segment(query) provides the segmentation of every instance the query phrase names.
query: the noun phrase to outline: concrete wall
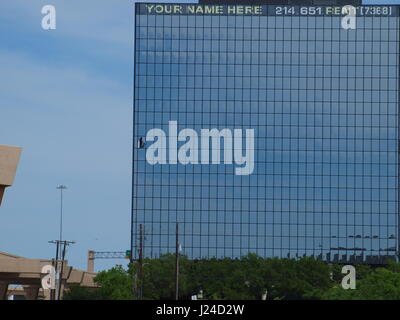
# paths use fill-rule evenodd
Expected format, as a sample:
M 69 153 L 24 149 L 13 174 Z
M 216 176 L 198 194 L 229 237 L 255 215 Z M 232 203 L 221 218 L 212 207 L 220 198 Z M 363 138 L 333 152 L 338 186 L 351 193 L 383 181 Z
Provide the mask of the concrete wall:
M 14 180 L 17 167 L 19 161 L 20 155 L 22 149 L 19 147 L 14 147 L 10 146 L 0 145 L 0 185 L 8 186 L 12 185 Z
M 43 272 L 42 274 L 43 266 L 52 265 L 53 260 L 31 259 L 18 256 L 3 252 L 0 252 L 0 300 L 4 300 L 9 296 L 14 294 L 13 289 L 7 288 L 11 285 L 23 285 L 23 294 L 27 299 L 34 300 L 38 299 L 38 295 L 40 292 L 42 278 L 48 274 Z M 70 266 L 68 266 L 68 261 L 64 261 L 63 273 L 62 275 L 63 291 L 68 289 L 69 285 L 76 284 L 84 287 L 95 288 L 98 287 L 94 282 L 95 273 L 74 269 Z M 49 299 L 50 295 L 49 290 L 43 290 L 44 299 Z M 20 292 L 15 295 L 21 295 Z
M 17 167 L 19 160 L 22 148 L 2 145 L 0 145 L 0 206 L 1 204 L 5 188 L 12 185 L 14 181 L 15 176 Z

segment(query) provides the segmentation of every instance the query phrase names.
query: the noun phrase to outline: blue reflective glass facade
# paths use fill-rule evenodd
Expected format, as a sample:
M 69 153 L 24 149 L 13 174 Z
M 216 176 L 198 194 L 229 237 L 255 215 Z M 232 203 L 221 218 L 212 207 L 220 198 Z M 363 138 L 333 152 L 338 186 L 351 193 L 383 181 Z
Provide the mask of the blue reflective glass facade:
M 210 257 L 238 257 L 251 252 L 264 257 L 286 257 L 313 256 L 332 261 L 365 261 L 374 263 L 398 254 L 398 179 L 399 33 L 399 15 L 397 6 L 357 6 L 356 29 L 343 29 L 342 24 L 343 14 L 329 7 L 263 5 L 240 9 L 224 6 L 136 4 L 133 180 L 132 249 L 136 259 L 139 245 L 139 224 L 144 225 L 144 255 L 150 257 L 175 251 L 175 224 L 179 223 L 181 252 L 191 258 Z M 199 134 L 204 129 L 254 129 L 254 170 L 248 175 L 234 174 L 239 165 L 222 163 L 216 164 L 149 163 L 147 153 L 153 142 L 148 140 L 149 131 L 155 128 L 162 129 L 170 139 L 169 124 L 176 121 L 178 131 L 188 128 Z M 169 142 L 163 145 L 169 157 L 172 148 Z M 221 148 L 227 145 L 225 138 L 220 139 Z M 184 145 L 185 141 L 177 141 L 177 149 Z

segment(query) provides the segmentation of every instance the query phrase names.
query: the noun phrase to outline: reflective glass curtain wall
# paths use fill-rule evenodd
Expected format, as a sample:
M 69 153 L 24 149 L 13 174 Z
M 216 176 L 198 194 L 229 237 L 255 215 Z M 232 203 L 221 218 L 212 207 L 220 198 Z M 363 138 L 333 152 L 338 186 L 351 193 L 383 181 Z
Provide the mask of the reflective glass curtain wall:
M 133 256 L 137 258 L 140 224 L 144 225 L 144 255 L 151 258 L 175 250 L 175 223 L 179 223 L 181 252 L 191 258 L 212 257 L 239 257 L 251 252 L 264 257 L 286 257 L 313 256 L 332 261 L 361 261 L 379 262 L 381 258 L 398 256 L 398 125 L 399 19 L 397 6 L 357 7 L 356 29 L 343 29 L 341 23 L 343 15 L 327 7 L 262 5 L 243 13 L 226 5 L 215 8 L 198 5 L 176 5 L 164 5 L 136 4 L 133 181 L 132 240 Z M 178 131 L 189 128 L 200 134 L 202 129 L 255 129 L 254 171 L 248 175 L 235 175 L 236 164 L 150 164 L 145 154 L 153 143 L 145 139 L 151 129 L 161 128 L 169 139 L 169 121 L 177 121 Z M 186 142 L 178 141 L 178 148 Z

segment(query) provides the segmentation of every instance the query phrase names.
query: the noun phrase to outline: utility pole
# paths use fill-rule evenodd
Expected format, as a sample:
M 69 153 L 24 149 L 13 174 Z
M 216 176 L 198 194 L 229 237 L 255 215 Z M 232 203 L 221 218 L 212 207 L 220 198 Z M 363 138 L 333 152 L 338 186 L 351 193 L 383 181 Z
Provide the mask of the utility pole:
M 67 246 L 76 243 L 72 241 L 68 241 L 52 240 L 54 241 L 49 241 L 49 243 L 56 244 L 56 255 L 55 259 L 53 259 L 55 265 L 55 269 L 58 280 L 56 284 L 56 288 L 51 290 L 50 300 L 60 300 L 61 296 L 62 286 L 62 280 L 66 250 Z
M 60 300 L 61 296 L 62 286 L 62 280 L 66 250 L 67 246 L 76 242 L 71 241 L 62 241 L 63 235 L 63 191 L 67 189 L 66 185 L 60 185 L 55 188 L 60 190 L 60 217 L 59 236 L 59 240 L 53 240 L 48 242 L 56 245 L 56 255 L 54 260 L 53 258 L 53 265 L 55 268 L 56 274 L 58 278 L 57 284 L 55 289 L 51 289 L 50 296 L 50 300 Z
M 179 298 L 179 226 L 177 222 L 176 224 L 176 265 L 175 283 L 175 300 L 178 300 Z
M 49 243 L 53 243 L 56 244 L 56 252 L 55 259 L 52 259 L 52 266 L 54 267 L 56 275 L 57 275 L 58 264 L 59 256 L 59 242 L 53 241 L 49 241 Z M 50 300 L 55 300 L 56 298 L 56 289 L 54 288 L 55 289 L 50 289 Z
M 65 258 L 66 252 L 66 247 L 69 245 L 74 243 L 75 242 L 67 241 L 62 241 L 63 247 L 61 264 L 59 280 L 58 287 L 58 295 L 57 300 L 60 300 L 61 296 L 62 286 L 62 280 L 64 265 Z

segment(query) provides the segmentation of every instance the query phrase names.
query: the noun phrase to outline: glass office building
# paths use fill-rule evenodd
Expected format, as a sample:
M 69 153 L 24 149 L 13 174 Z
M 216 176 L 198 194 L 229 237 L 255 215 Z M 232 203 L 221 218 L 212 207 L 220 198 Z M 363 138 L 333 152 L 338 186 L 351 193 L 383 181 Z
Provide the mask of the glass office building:
M 194 4 L 136 4 L 132 237 L 133 259 L 137 258 L 141 237 L 146 258 L 175 252 L 175 225 L 179 223 L 179 241 L 181 252 L 191 258 L 218 257 L 239 257 L 251 252 L 266 257 L 289 257 L 314 256 L 329 261 L 378 263 L 398 256 L 399 148 L 398 144 L 399 68 L 399 6 L 362 6 L 355 3 L 355 21 L 348 18 L 353 9 L 344 10 L 339 0 L 336 5 L 321 5 L 290 0 L 287 4 L 239 4 L 229 1 Z M 140 237 L 140 224 L 145 232 Z

